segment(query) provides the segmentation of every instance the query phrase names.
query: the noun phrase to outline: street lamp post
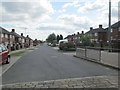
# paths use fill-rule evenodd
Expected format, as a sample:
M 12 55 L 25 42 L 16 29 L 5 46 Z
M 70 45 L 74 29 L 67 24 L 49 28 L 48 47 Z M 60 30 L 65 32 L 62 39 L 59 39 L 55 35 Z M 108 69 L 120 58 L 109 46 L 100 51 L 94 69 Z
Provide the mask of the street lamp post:
M 108 35 L 109 47 L 111 46 L 111 0 L 109 0 L 109 26 L 108 31 Z

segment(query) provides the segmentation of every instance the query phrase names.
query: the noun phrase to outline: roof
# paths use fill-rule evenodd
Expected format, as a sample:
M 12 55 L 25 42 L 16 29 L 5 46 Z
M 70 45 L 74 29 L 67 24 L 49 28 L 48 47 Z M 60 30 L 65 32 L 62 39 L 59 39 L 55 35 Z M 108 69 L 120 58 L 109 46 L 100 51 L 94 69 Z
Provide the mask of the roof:
M 107 29 L 99 28 L 95 28 L 97 29 L 88 30 L 90 31 L 86 32 L 86 34 L 90 33 L 89 34 L 93 33 L 106 32 L 107 32 Z
M 32 40 L 29 36 L 28 37 L 24 37 L 30 40 Z
M 120 21 L 119 21 L 115 23 L 110 27 L 114 28 L 116 28 L 120 27 Z
M 12 34 L 10 32 L 5 29 L 1 27 L 0 26 L 0 30 L 1 30 L 3 34 Z
M 23 38 L 27 38 L 25 36 L 21 36 Z
M 15 32 L 11 32 L 11 34 L 15 36 L 16 37 L 22 38 L 21 37 L 23 36 L 21 36 Z
M 63 39 L 66 39 L 72 36 L 73 35 L 68 35 L 68 36 Z

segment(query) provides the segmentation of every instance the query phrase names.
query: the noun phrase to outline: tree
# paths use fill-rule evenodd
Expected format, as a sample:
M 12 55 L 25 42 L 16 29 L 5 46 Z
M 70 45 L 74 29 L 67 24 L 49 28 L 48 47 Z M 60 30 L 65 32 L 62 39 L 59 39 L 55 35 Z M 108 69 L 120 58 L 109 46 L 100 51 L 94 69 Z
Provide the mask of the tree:
M 57 38 L 55 34 L 53 33 L 51 34 L 50 34 L 46 40 L 47 42 L 52 43 L 56 40 L 57 40 Z
M 60 38 L 59 34 L 58 36 L 57 34 L 57 44 L 59 42 Z
M 90 40 L 90 36 L 82 36 L 80 39 L 80 40 L 84 46 L 89 46 L 91 42 Z
M 58 40 L 63 40 L 63 37 L 61 33 L 60 35 L 60 39 Z

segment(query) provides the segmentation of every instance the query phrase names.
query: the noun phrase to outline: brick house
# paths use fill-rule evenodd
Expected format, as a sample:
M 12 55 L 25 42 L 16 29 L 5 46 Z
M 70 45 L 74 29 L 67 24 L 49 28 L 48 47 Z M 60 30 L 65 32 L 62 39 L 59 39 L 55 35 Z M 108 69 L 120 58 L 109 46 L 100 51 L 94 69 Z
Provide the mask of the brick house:
M 120 21 L 119 21 L 115 23 L 111 26 L 111 41 L 114 45 L 114 46 L 119 48 L 120 50 Z
M 7 46 L 9 44 L 13 44 L 14 40 L 14 35 L 10 34 L 12 33 L 10 32 L 5 29 L 1 27 L 0 26 L 1 35 L 0 33 L 1 37 L 0 35 L 1 41 L 1 43 L 3 43 Z
M 92 27 L 90 27 L 90 30 L 84 34 L 90 36 L 91 40 L 91 42 L 98 43 L 98 44 L 101 43 L 106 43 L 107 41 L 108 33 L 107 35 L 108 30 L 103 28 L 102 25 L 99 25 L 99 28 L 92 29 L 94 28 Z
M 35 46 L 41 43 L 43 43 L 39 40 L 35 39 L 34 41 L 33 39 L 33 46 Z
M 22 32 L 21 35 L 21 48 L 24 48 L 25 47 L 25 43 L 26 37 L 22 35 L 24 34 Z
M 33 41 L 29 36 L 28 34 L 25 40 L 25 47 L 27 47 L 27 48 L 31 46 L 33 46 Z
M 10 32 L 5 29 L 1 27 L 0 28 L 0 32 L 1 30 L 0 37 L 0 41 L 1 39 L 0 43 L 2 43 L 7 46 L 9 44 L 10 40 L 9 38 Z
M 112 28 L 111 31 L 111 40 L 113 41 L 120 40 L 120 21 L 119 21 L 115 23 L 110 27 Z
M 84 31 L 82 31 L 81 35 L 78 31 L 77 34 L 68 35 L 66 38 L 63 39 L 67 39 L 69 43 L 70 42 L 77 44 L 80 43 L 80 38 L 84 35 Z
M 11 51 L 11 48 L 14 42 L 15 42 L 15 38 L 14 35 L 10 34 L 12 33 L 10 32 L 5 29 L 1 27 L 0 28 L 0 32 L 1 30 L 0 37 L 0 43 L 2 43 L 7 46 L 10 51 Z
M 12 49 L 14 50 L 18 49 L 16 50 L 20 49 L 20 48 L 22 44 L 22 36 L 21 36 L 15 32 L 15 29 L 12 29 L 11 34 L 14 36 L 15 40 L 13 44 L 13 45 Z

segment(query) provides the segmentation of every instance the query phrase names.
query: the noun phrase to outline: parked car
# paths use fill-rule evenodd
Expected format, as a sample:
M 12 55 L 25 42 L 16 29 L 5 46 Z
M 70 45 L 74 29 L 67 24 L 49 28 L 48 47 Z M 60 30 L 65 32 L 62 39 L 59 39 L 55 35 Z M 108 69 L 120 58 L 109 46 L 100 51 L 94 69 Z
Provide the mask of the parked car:
M 3 63 L 8 64 L 9 64 L 10 54 L 9 56 L 9 51 L 5 45 L 1 44 L 0 45 L 0 64 L 5 64 Z
M 65 43 L 69 43 L 68 42 L 67 40 L 60 40 L 59 43 L 59 49 L 62 50 L 63 50 L 64 46 Z
M 47 43 L 48 47 L 49 46 L 53 45 L 51 43 Z

